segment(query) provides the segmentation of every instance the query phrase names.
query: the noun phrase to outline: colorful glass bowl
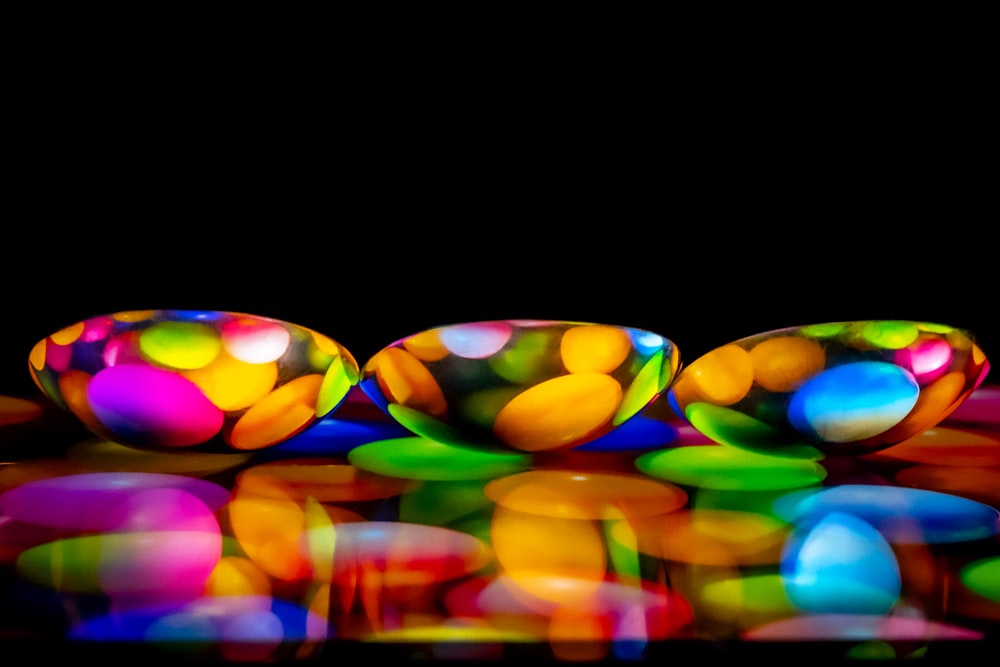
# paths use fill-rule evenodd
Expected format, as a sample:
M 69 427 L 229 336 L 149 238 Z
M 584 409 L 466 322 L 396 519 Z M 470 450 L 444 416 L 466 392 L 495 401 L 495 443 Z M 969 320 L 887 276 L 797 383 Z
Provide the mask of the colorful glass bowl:
M 681 371 L 667 394 L 670 406 L 696 429 L 716 442 L 774 455 L 808 458 L 869 453 L 884 449 L 920 433 L 944 420 L 983 380 L 989 371 L 988 359 L 969 332 L 947 325 L 901 320 L 867 320 L 808 325 L 765 332 L 731 342 L 702 355 Z
M 540 320 L 494 320 L 446 325 L 416 333 L 388 345 L 371 357 L 361 370 L 360 389 L 393 418 L 417 435 L 448 444 L 511 449 L 530 452 L 571 448 L 595 440 L 625 423 L 666 390 L 680 366 L 679 352 L 671 340 L 651 331 L 607 324 Z
M 294 436 L 339 406 L 359 379 L 359 366 L 348 350 L 330 337 L 296 324 L 250 314 L 221 311 L 164 310 L 133 310 L 92 317 L 67 327 L 40 340 L 29 354 L 29 371 L 36 385 L 53 401 L 76 416 L 89 431 L 120 444 L 149 449 L 256 450 L 274 445 Z

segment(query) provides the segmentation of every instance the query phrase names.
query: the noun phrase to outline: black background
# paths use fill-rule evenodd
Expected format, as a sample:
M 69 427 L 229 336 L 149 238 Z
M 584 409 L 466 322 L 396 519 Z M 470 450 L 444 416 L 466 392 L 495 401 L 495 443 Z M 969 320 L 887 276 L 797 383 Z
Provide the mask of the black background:
M 621 49 L 569 34 L 512 45 L 484 35 L 452 35 L 459 52 L 432 41 L 351 50 L 345 41 L 318 58 L 307 43 L 285 52 L 233 32 L 215 41 L 203 34 L 182 46 L 143 31 L 110 41 L 62 42 L 42 30 L 28 57 L 11 68 L 7 87 L 3 232 L 0 236 L 0 393 L 33 393 L 26 360 L 34 342 L 89 316 L 129 309 L 164 308 L 234 310 L 285 319 L 320 330 L 350 348 L 360 364 L 385 344 L 434 325 L 485 319 L 532 318 L 604 322 L 652 329 L 674 340 L 685 363 L 721 344 L 768 329 L 834 320 L 915 319 L 949 324 L 971 330 L 988 356 L 1000 354 L 997 266 L 996 108 L 978 40 L 930 41 L 903 33 L 858 35 L 850 44 L 814 34 L 786 35 L 792 51 L 764 42 L 683 42 L 633 42 Z
M 972 99 L 948 117 L 897 117 L 887 111 L 769 117 L 752 124 L 742 113 L 696 108 L 646 110 L 637 116 L 570 113 L 569 101 L 515 114 L 482 111 L 416 121 L 402 111 L 353 109 L 347 122 L 332 124 L 314 110 L 305 125 L 209 112 L 142 110 L 85 122 L 52 109 L 40 109 L 12 164 L 0 272 L 0 392 L 32 393 L 26 358 L 36 340 L 85 318 L 126 309 L 165 308 L 234 310 L 285 319 L 323 331 L 349 348 L 361 363 L 385 344 L 434 325 L 483 319 L 532 318 L 604 322 L 649 328 L 674 340 L 686 362 L 727 341 L 774 328 L 834 320 L 915 319 L 951 324 L 971 331 L 989 356 L 1000 350 L 997 289 L 996 186 L 975 157 L 997 146 Z

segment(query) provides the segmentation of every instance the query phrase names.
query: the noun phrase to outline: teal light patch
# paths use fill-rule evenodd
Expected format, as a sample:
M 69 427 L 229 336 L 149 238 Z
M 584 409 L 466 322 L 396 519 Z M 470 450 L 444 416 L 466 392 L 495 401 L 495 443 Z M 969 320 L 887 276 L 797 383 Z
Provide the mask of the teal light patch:
M 778 429 L 745 414 L 732 409 L 703 402 L 693 402 L 687 406 L 684 412 L 686 419 L 700 432 L 714 442 L 776 456 L 813 460 L 822 458 L 822 452 L 805 442 L 791 440 L 788 432 Z
M 815 461 L 766 455 L 723 445 L 699 445 L 650 452 L 637 457 L 635 464 L 638 469 L 648 475 L 687 486 L 732 490 L 759 490 L 796 489 L 816 484 L 826 477 L 827 471 Z
M 348 462 L 360 468 L 388 476 L 421 480 L 452 480 L 491 479 L 521 471 L 531 465 L 531 455 L 469 448 L 435 441 L 424 437 L 416 436 L 376 441 L 357 446 L 348 453 Z

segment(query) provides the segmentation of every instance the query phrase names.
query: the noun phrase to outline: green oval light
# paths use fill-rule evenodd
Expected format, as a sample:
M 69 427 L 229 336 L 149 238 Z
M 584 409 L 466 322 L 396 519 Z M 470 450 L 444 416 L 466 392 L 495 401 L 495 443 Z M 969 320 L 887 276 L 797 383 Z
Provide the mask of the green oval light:
M 444 443 L 419 436 L 413 436 L 375 441 L 357 446 L 348 453 L 349 462 L 358 467 L 384 475 L 421 480 L 455 480 L 488 479 L 502 476 L 525 469 L 531 464 L 531 455 L 511 452 L 482 450 Z
M 698 445 L 645 453 L 636 459 L 635 464 L 639 470 L 649 475 L 683 485 L 719 489 L 744 490 L 787 489 L 805 487 L 823 480 L 827 474 L 825 468 L 811 460 L 771 456 L 724 445 Z

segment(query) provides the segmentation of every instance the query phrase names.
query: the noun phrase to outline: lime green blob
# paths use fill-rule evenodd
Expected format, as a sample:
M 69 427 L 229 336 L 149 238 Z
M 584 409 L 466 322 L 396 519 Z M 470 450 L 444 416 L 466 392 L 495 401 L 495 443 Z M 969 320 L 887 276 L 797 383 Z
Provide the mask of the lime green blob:
M 896 350 L 904 348 L 916 341 L 920 331 L 915 323 L 906 321 L 870 321 L 863 324 L 860 336 L 866 341 L 879 348 Z
M 774 509 L 776 500 L 788 493 L 789 489 L 785 488 L 771 489 L 723 489 L 700 486 L 695 494 L 691 494 L 691 505 L 692 509 L 748 512 L 787 524 L 787 520 Z
M 831 338 L 837 336 L 847 329 L 848 323 L 828 323 L 809 325 L 800 328 L 799 332 L 806 337 L 818 339 Z
M 700 597 L 705 602 L 717 608 L 738 612 L 747 612 L 783 617 L 797 614 L 798 610 L 787 597 L 782 576 L 778 574 L 763 574 L 729 578 L 707 583 L 703 586 Z
M 103 553 L 110 547 L 100 534 L 52 541 L 32 547 L 24 551 L 17 557 L 16 566 L 18 573 L 26 579 L 37 584 L 62 592 L 75 593 L 103 593 L 98 573 Z
M 484 487 L 489 480 L 428 480 L 399 498 L 399 520 L 403 522 L 448 527 L 457 522 L 466 520 L 473 516 L 481 515 L 487 518 L 491 516 L 494 504 L 485 494 Z
M 561 360 L 550 333 L 541 331 L 530 331 L 522 334 L 511 347 L 489 358 L 487 363 L 495 373 L 509 382 L 522 385 L 536 384 L 561 371 Z
M 44 369 L 36 374 L 40 386 L 45 395 L 51 398 L 56 405 L 68 412 L 72 412 L 65 400 L 59 382 L 60 375 L 48 369 Z
M 653 400 L 661 390 L 661 370 L 665 353 L 661 350 L 650 358 L 639 371 L 625 391 L 620 405 L 613 419 L 613 424 L 617 426 L 635 415 Z
M 961 569 L 959 576 L 964 585 L 975 593 L 995 602 L 1000 602 L 1000 556 L 994 556 L 972 562 Z
M 333 359 L 324 376 L 319 391 L 315 413 L 317 417 L 322 417 L 329 413 L 341 403 L 351 389 L 357 382 L 357 376 L 352 369 L 348 369 L 345 365 L 342 357 L 339 356 Z
M 500 387 L 467 393 L 452 403 L 452 409 L 458 413 L 462 421 L 479 427 L 485 432 L 492 432 L 497 415 L 510 400 L 523 391 L 523 387 L 512 387 Z
M 694 428 L 713 441 L 722 444 L 783 457 L 806 459 L 819 459 L 823 454 L 813 446 L 792 439 L 788 432 L 776 428 L 735 410 L 703 402 L 693 402 L 685 408 L 685 415 Z
M 222 343 L 218 332 L 205 324 L 194 322 L 176 322 L 166 321 L 157 323 L 142 331 L 139 337 L 139 347 L 142 353 L 147 359 L 167 367 L 188 370 L 201 368 L 207 365 L 217 357 L 222 347 Z
M 327 368 L 333 361 L 335 356 L 318 347 L 314 344 L 309 344 L 306 348 L 306 358 L 309 364 L 312 368 L 321 369 Z
M 827 471 L 814 461 L 765 455 L 724 445 L 699 445 L 651 452 L 638 456 L 634 465 L 645 474 L 682 485 L 718 489 L 744 490 L 793 489 L 815 484 L 826 477 Z
M 628 521 L 624 519 L 609 521 L 604 521 L 605 540 L 607 544 L 611 571 L 620 576 L 639 579 L 642 575 L 637 536 Z
M 491 479 L 524 470 L 531 465 L 531 455 L 504 451 L 491 451 L 444 443 L 417 436 L 374 441 L 356 447 L 347 454 L 349 462 L 358 467 L 384 475 L 421 480 L 450 480 Z
M 923 331 L 945 335 L 946 335 L 956 330 L 953 326 L 935 323 L 919 322 L 919 328 Z
M 673 382 L 680 367 L 680 355 L 676 348 L 666 343 L 662 352 L 663 358 L 660 367 L 660 372 L 657 390 L 661 393 L 669 388 Z
M 861 659 L 868 660 L 895 660 L 899 657 L 892 645 L 883 640 L 871 640 L 863 642 L 852 647 L 846 652 L 846 657 L 853 660 Z
M 464 440 L 460 433 L 452 427 L 420 411 L 395 403 L 389 403 L 386 409 L 391 417 L 403 426 L 417 435 L 436 441 L 463 444 Z
M 222 539 L 222 551 L 221 555 L 223 558 L 228 557 L 239 557 L 248 558 L 242 544 L 232 536 L 223 534 Z

